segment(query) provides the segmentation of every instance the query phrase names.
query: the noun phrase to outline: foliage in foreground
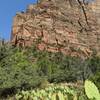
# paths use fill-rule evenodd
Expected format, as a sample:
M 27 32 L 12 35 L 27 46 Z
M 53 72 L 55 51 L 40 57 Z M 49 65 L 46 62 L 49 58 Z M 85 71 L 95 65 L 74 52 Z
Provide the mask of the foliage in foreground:
M 100 95 L 99 91 L 95 85 L 95 84 L 88 80 L 86 80 L 85 83 L 84 88 L 85 86 L 85 93 L 86 93 L 85 95 L 82 89 L 78 87 L 78 88 L 73 87 L 69 87 L 65 85 L 54 85 L 50 86 L 47 88 L 39 90 L 40 89 L 28 91 L 23 91 L 17 94 L 16 94 L 15 98 L 17 99 L 15 100 L 100 100 Z M 87 94 L 87 98 L 86 96 Z
M 98 89 L 95 84 L 88 80 L 85 81 L 85 85 L 84 88 L 85 86 L 85 90 L 87 97 L 91 100 L 100 100 L 100 94 Z
M 38 87 L 44 79 L 48 80 L 50 83 L 69 82 L 77 82 L 77 80 L 80 80 L 84 82 L 84 80 L 89 78 L 94 81 L 99 88 L 100 86 L 100 58 L 98 57 L 92 57 L 88 59 L 84 60 L 77 57 L 74 57 L 66 56 L 59 52 L 57 53 L 53 53 L 45 51 L 42 52 L 38 50 L 34 46 L 30 48 L 23 49 L 19 48 L 12 48 L 14 47 L 7 45 L 3 45 L 5 46 L 0 46 L 0 96 L 4 95 L 5 96 L 12 94 L 17 93 L 17 90 L 25 90 Z
M 77 100 L 77 99 L 81 100 L 83 97 L 83 100 L 86 98 L 83 96 L 79 97 L 81 96 L 77 96 L 81 94 L 78 94 L 78 90 L 77 92 L 74 87 L 69 87 L 61 85 L 52 85 L 54 86 L 50 86 L 47 88 L 39 90 L 40 89 L 29 91 L 23 91 L 20 93 L 16 95 L 16 100 Z

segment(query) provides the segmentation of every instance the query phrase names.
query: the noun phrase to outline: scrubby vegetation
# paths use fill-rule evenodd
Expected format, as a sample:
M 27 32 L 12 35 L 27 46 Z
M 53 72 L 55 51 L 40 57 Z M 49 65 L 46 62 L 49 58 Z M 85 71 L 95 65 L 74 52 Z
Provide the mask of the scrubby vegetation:
M 81 92 L 76 89 L 78 88 L 73 87 L 69 87 L 65 85 L 66 86 L 62 85 L 56 85 L 58 84 L 50 86 L 49 86 L 46 88 L 42 89 L 38 90 L 40 89 L 28 91 L 23 91 L 17 94 L 16 94 L 15 98 L 19 100 L 21 99 L 25 100 L 23 99 L 28 100 L 28 99 L 31 100 L 74 100 L 75 98 L 75 100 L 79 99 L 82 100 L 79 98 L 83 98 L 84 100 L 88 99 L 83 95 L 85 94 L 80 94 Z
M 95 56 L 95 55 L 87 59 L 83 59 L 75 57 L 66 56 L 59 52 L 57 53 L 53 53 L 45 51 L 38 51 L 34 45 L 32 47 L 23 49 L 21 48 L 14 47 L 9 44 L 5 44 L 0 46 L 0 97 L 6 97 L 10 95 L 10 96 L 15 94 L 19 92 L 18 91 L 35 89 L 39 87 L 40 87 L 43 83 L 45 87 L 48 82 L 51 83 L 79 83 L 81 86 L 87 78 L 91 80 L 96 84 L 100 91 L 100 58 Z M 62 95 L 60 92 L 58 93 Z M 87 99 L 83 99 L 81 100 L 85 100 Z M 45 81 L 47 82 L 44 82 Z
M 38 89 L 29 91 L 22 91 L 17 94 L 16 94 L 14 98 L 17 100 L 100 100 L 100 94 L 98 89 L 95 85 L 95 84 L 88 80 L 86 80 L 84 86 L 84 88 L 77 85 L 68 86 L 68 84 L 53 84 L 47 87 L 42 89 Z M 85 89 L 85 93 L 84 91 Z

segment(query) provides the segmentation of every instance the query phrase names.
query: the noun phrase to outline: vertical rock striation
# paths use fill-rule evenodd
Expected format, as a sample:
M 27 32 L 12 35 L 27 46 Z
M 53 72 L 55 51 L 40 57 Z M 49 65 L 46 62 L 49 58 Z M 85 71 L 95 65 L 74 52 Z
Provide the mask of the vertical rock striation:
M 82 5 L 79 4 L 78 0 L 74 0 L 74 2 L 69 2 L 69 0 L 39 0 L 41 1 L 37 4 L 32 4 L 27 7 L 26 12 L 21 12 L 17 13 L 15 17 L 14 17 L 12 29 L 12 36 L 11 40 L 13 45 L 23 47 L 30 46 L 34 43 L 36 43 L 37 48 L 41 50 L 46 50 L 52 52 L 61 52 L 68 55 L 75 56 L 87 57 L 91 55 L 93 51 L 94 50 L 98 52 L 100 49 L 100 35 L 99 26 L 94 15 L 90 12 L 88 5 L 86 5 L 82 2 L 81 1 Z M 87 25 L 86 19 L 83 12 L 82 7 L 84 7 L 88 23 Z

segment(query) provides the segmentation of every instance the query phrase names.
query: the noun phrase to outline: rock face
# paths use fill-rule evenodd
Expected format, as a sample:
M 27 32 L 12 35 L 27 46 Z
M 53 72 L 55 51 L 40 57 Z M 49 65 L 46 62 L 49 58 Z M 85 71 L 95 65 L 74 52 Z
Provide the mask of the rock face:
M 72 2 L 69 2 L 69 0 L 39 0 L 41 1 L 37 4 L 32 4 L 28 6 L 26 12 L 18 12 L 14 18 L 12 29 L 12 36 L 11 40 L 13 45 L 25 47 L 30 46 L 34 43 L 35 43 L 38 49 L 42 50 L 46 50 L 52 52 L 61 52 L 68 55 L 75 56 L 87 57 L 91 55 L 93 51 L 94 50 L 98 52 L 100 49 L 100 33 L 99 26 L 95 18 L 95 16 L 90 13 L 90 10 L 89 10 L 87 5 L 84 4 L 83 3 L 81 8 L 81 6 L 77 0 L 72 0 Z M 82 9 L 83 6 L 86 14 L 85 16 L 83 13 Z
M 94 2 L 90 3 L 92 9 L 95 13 L 99 13 L 100 15 L 100 0 L 95 0 Z
M 100 0 L 95 0 L 95 1 L 90 3 L 90 6 L 97 19 L 99 24 L 100 24 Z

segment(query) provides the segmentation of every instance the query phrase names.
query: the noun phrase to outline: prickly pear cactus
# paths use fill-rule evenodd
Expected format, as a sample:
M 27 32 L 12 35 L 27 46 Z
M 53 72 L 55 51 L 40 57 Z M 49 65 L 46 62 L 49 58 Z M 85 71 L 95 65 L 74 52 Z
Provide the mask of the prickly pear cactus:
M 85 83 L 85 91 L 88 98 L 91 99 L 100 100 L 100 94 L 98 89 L 94 83 L 88 80 L 86 80 Z

